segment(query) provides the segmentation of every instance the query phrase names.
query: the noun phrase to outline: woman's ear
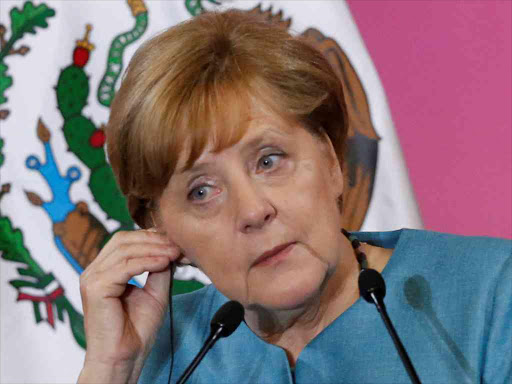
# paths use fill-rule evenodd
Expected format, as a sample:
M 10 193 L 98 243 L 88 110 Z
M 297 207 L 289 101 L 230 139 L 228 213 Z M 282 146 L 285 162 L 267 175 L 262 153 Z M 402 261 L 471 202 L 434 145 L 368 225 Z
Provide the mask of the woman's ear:
M 329 170 L 331 177 L 333 187 L 337 197 L 341 196 L 343 192 L 344 184 L 344 179 L 340 163 L 336 152 L 328 135 L 324 131 L 322 139 L 326 150 L 324 152 L 327 158 Z
M 149 229 L 148 230 L 156 232 L 159 232 L 161 222 L 159 219 L 158 211 L 154 210 L 150 211 L 150 215 L 153 227 Z M 185 266 L 189 265 L 194 267 L 198 266 L 191 261 L 182 253 L 181 253 L 174 263 L 177 266 Z M 163 231 L 162 234 L 166 234 Z

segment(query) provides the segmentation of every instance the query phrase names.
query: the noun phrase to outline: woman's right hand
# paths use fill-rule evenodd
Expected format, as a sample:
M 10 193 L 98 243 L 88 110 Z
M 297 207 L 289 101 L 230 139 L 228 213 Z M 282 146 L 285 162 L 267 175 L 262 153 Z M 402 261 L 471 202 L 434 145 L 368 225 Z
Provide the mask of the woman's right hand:
M 161 325 L 168 306 L 170 284 L 172 276 L 172 263 L 180 256 L 180 250 L 163 234 L 149 230 L 119 232 L 114 235 L 80 277 L 80 288 L 84 313 L 87 348 L 84 366 L 78 383 L 93 382 L 136 382 L 148 353 L 153 345 L 157 330 Z M 149 272 L 145 286 L 141 288 L 126 284 L 131 278 L 144 272 Z

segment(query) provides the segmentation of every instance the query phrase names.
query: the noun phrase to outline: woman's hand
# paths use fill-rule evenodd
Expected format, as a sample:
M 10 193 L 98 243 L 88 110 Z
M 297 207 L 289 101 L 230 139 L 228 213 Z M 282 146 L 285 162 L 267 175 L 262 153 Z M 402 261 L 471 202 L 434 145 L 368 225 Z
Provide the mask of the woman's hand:
M 84 366 L 78 382 L 136 382 L 148 353 L 152 346 L 158 329 L 161 325 L 167 308 L 171 277 L 171 263 L 179 257 L 180 251 L 166 236 L 151 230 L 141 230 L 130 232 L 117 232 L 80 277 L 80 288 L 84 313 L 87 350 Z M 146 271 L 150 272 L 145 286 L 141 288 L 126 284 L 131 278 Z

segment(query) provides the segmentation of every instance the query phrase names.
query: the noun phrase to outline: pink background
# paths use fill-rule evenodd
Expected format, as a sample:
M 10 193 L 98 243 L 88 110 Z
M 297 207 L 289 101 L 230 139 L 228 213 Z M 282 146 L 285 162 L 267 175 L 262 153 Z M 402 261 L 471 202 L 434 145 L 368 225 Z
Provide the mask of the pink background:
M 347 0 L 383 83 L 425 227 L 429 229 L 467 235 L 486 235 L 512 238 L 512 20 L 512 2 L 507 0 L 455 1 Z

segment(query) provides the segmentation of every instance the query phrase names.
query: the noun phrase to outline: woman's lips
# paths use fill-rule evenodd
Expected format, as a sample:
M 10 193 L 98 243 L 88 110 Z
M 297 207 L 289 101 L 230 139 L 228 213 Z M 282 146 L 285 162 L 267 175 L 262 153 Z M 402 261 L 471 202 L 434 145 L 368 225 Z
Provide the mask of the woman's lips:
M 253 264 L 253 266 L 264 266 L 272 264 L 286 257 L 292 249 L 295 243 L 296 242 L 292 242 L 283 244 L 263 253 Z

